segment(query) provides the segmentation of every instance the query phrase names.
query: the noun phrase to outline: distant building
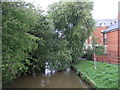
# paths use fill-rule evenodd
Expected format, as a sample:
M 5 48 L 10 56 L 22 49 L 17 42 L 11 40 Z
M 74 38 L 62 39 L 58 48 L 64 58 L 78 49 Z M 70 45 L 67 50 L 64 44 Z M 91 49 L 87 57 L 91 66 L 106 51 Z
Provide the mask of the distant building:
M 101 55 L 97 55 L 92 58 L 94 58 L 93 61 L 96 57 L 96 61 L 104 62 L 107 63 L 116 64 L 120 64 L 120 20 L 118 20 L 118 21 L 111 25 L 105 30 L 102 31 L 103 37 L 103 43 L 101 43 L 105 46 L 105 50 L 106 54 Z
M 95 22 L 96 22 L 95 27 L 96 27 L 93 33 L 94 37 L 97 39 L 97 43 L 100 45 L 103 45 L 103 34 L 101 32 L 107 29 L 107 28 L 117 22 L 116 21 L 115 19 L 96 19 Z M 91 36 L 86 40 L 85 47 L 86 45 L 85 49 L 90 48 L 92 48 L 92 44 L 91 46 L 92 42 L 92 36 Z
M 112 55 L 118 56 L 119 52 L 120 54 L 120 48 L 119 50 L 120 46 L 119 44 L 120 40 L 120 36 L 119 38 L 120 32 L 119 34 L 120 30 L 120 26 L 119 28 L 120 22 L 119 20 L 118 22 L 117 22 L 114 24 L 110 26 L 105 30 L 101 33 L 103 33 L 103 42 L 106 47 L 106 51 L 108 55 Z M 112 53 L 113 53 L 114 54 L 112 54 Z

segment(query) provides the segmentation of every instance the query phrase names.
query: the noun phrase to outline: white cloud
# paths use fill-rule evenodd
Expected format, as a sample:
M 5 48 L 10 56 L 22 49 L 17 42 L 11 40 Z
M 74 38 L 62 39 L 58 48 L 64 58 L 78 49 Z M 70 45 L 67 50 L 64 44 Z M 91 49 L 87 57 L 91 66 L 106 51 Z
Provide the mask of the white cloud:
M 118 1 L 120 0 L 94 0 L 94 4 L 93 17 L 96 18 L 102 18 L 106 19 L 107 18 L 111 18 L 112 19 L 117 18 L 118 14 Z
M 43 10 L 47 9 L 47 7 L 48 5 L 54 3 L 52 2 L 56 2 L 60 0 L 34 0 L 34 4 L 37 5 L 38 4 L 43 8 L 41 9 L 45 9 Z
M 117 18 L 118 14 L 118 1 L 120 0 L 93 0 L 94 2 L 94 10 L 92 12 L 94 18 L 101 18 L 105 19 L 109 18 L 112 19 Z M 60 1 L 58 0 L 29 0 L 32 1 L 36 4 L 34 5 L 41 4 L 39 5 L 43 8 L 41 9 L 45 9 L 43 10 L 47 9 L 47 6 L 52 3 L 55 2 Z

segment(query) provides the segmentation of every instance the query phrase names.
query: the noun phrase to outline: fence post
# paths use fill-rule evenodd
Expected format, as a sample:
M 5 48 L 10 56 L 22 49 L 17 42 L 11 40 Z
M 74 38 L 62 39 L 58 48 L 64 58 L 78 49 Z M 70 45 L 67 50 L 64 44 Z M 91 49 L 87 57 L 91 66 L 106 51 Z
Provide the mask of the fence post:
M 92 54 L 92 59 L 94 62 L 94 54 Z
M 109 63 L 110 65 L 110 61 L 111 57 L 107 58 L 109 59 Z
M 102 62 L 103 64 L 103 57 L 101 57 Z
M 96 58 L 97 58 L 95 54 L 96 53 L 93 54 L 94 60 L 94 68 L 96 71 Z

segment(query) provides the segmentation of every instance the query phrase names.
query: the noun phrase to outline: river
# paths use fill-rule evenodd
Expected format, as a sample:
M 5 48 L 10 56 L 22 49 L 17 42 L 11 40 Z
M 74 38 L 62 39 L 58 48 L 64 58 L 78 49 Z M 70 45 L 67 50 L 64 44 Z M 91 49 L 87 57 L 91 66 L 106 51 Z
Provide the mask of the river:
M 74 73 L 76 72 L 74 72 L 69 68 L 64 71 L 58 72 L 53 71 L 51 72 L 47 69 L 45 70 L 45 74 L 40 73 L 36 74 L 35 73 L 26 75 L 27 76 L 21 76 L 19 77 L 15 80 L 9 85 L 9 88 L 90 88 L 90 86 L 83 81 L 79 76 Z

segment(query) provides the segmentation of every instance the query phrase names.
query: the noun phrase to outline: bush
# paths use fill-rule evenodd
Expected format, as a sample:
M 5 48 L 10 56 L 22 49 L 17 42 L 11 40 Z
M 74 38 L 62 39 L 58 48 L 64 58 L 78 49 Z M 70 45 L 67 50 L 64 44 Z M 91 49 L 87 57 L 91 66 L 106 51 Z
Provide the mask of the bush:
M 95 48 L 88 48 L 85 53 L 84 53 L 82 57 L 87 59 L 92 60 L 92 56 L 95 52 L 96 55 L 103 55 L 104 53 L 104 46 L 102 45 L 98 45 L 98 46 L 93 47 Z

